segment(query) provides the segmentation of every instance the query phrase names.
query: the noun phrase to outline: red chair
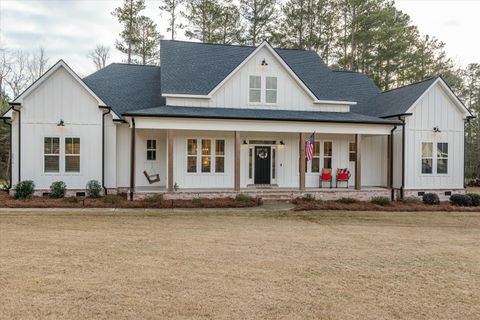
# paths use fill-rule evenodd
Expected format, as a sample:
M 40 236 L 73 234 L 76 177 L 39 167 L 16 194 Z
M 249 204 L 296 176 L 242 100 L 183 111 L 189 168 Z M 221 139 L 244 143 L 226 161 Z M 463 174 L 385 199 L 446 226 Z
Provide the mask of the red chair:
M 330 184 L 330 188 L 332 188 L 332 170 L 327 168 L 323 168 L 322 170 L 320 183 L 320 187 L 323 188 L 323 183 L 325 182 L 329 182 Z
M 336 188 L 338 188 L 338 183 L 341 182 L 346 182 L 346 187 L 348 190 L 349 186 L 349 180 L 351 176 L 351 175 L 348 169 L 346 168 L 344 169 L 337 169 L 336 180 Z

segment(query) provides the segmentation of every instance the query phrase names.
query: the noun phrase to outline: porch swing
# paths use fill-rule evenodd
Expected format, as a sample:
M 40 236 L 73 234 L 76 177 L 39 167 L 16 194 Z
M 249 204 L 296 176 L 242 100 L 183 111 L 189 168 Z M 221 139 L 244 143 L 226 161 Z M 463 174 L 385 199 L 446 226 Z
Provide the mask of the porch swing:
M 143 172 L 146 178 L 149 183 L 149 184 L 153 184 L 159 182 L 160 182 L 160 175 L 158 173 L 154 174 L 149 174 L 145 169 Z M 151 173 L 154 170 L 153 165 L 153 164 L 152 163 L 150 170 Z

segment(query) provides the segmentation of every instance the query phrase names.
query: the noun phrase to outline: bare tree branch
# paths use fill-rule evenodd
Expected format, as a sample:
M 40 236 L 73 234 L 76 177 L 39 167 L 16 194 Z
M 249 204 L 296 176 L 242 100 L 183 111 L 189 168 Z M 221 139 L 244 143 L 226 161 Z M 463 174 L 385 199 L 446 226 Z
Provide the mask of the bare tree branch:
M 95 49 L 89 52 L 88 56 L 95 65 L 97 69 L 97 71 L 102 69 L 106 67 L 107 62 L 110 57 L 110 48 L 106 46 L 102 45 L 97 45 Z

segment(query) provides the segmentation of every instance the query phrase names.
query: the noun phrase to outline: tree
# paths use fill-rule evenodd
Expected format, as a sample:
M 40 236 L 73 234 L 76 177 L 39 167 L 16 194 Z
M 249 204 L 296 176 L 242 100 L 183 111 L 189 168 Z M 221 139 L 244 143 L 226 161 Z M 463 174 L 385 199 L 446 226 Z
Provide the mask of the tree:
M 188 0 L 186 7 L 186 11 L 184 15 L 188 22 L 188 27 L 184 34 L 191 39 L 197 39 L 205 43 L 210 42 L 210 43 L 218 41 L 218 30 L 219 30 L 222 13 L 222 9 L 217 0 Z
M 139 41 L 138 34 L 138 28 L 139 14 L 145 7 L 144 0 L 125 0 L 122 6 L 116 8 L 112 15 L 116 17 L 123 26 L 123 30 L 119 35 L 121 40 L 117 40 L 115 45 L 117 49 L 123 53 L 127 54 L 127 63 L 132 63 L 133 48 L 137 45 Z
M 102 69 L 106 67 L 107 62 L 110 57 L 110 48 L 106 46 L 100 44 L 95 47 L 95 49 L 89 52 L 88 56 L 94 64 L 97 70 L 97 71 Z
M 243 28 L 241 24 L 241 20 L 240 11 L 238 7 L 230 0 L 225 0 L 222 4 L 219 20 L 218 41 L 223 44 L 241 43 L 242 41 Z
M 248 43 L 254 46 L 258 44 L 262 38 L 269 38 L 272 34 L 272 25 L 277 21 L 276 6 L 276 0 L 241 0 L 241 13 L 243 18 L 246 23 L 246 39 Z
M 32 82 L 36 80 L 42 76 L 46 71 L 49 67 L 49 59 L 46 54 L 44 47 L 40 47 L 38 52 L 37 54 L 33 54 L 29 60 L 28 64 L 28 68 Z
M 161 5 L 159 7 L 160 10 L 167 12 L 169 18 L 168 20 L 169 26 L 166 31 L 171 33 L 171 40 L 175 40 L 176 30 L 177 28 L 181 28 L 184 26 L 180 23 L 178 23 L 178 19 L 180 14 L 182 14 L 179 7 L 181 6 L 184 1 L 185 0 L 159 0 L 161 1 Z
M 10 73 L 8 75 L 5 79 L 8 86 L 12 93 L 15 98 L 22 92 L 23 92 L 32 81 L 32 77 L 29 72 L 28 67 L 30 58 L 27 52 L 20 51 L 16 51 L 12 53 Z
M 138 40 L 135 44 L 133 50 L 134 54 L 140 57 L 142 64 L 158 64 L 159 58 L 159 41 L 162 37 L 158 31 L 155 23 L 149 18 L 145 16 L 141 16 L 138 20 L 137 31 L 137 36 Z

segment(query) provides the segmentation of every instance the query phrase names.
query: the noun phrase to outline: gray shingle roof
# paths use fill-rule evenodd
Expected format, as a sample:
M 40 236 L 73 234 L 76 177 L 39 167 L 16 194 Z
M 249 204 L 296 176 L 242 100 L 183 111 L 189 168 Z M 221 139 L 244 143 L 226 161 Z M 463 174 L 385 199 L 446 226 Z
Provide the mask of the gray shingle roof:
M 133 110 L 149 108 L 165 104 L 165 99 L 161 97 L 160 72 L 160 67 L 156 66 L 132 65 L 114 63 L 84 78 L 83 80 L 89 88 L 97 94 L 116 114 L 120 116 L 128 110 Z
M 201 118 L 233 119 L 252 120 L 269 120 L 292 121 L 329 122 L 360 123 L 383 124 L 396 124 L 399 122 L 359 114 L 351 112 L 346 113 L 340 112 L 321 112 L 260 109 L 221 108 L 199 107 L 163 106 L 153 108 L 131 111 L 124 115 L 137 116 L 176 117 Z

